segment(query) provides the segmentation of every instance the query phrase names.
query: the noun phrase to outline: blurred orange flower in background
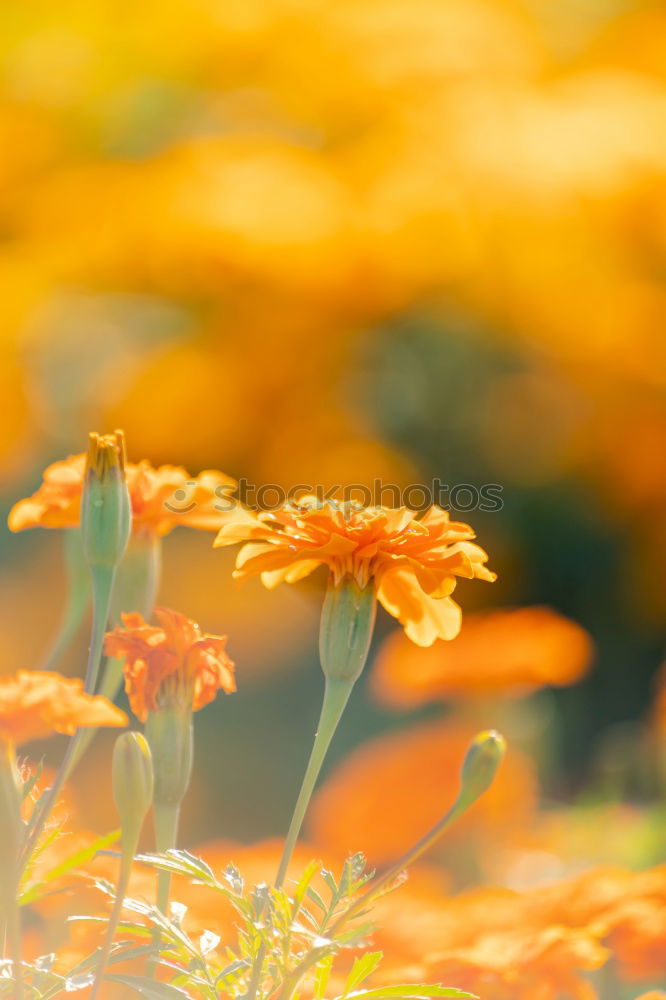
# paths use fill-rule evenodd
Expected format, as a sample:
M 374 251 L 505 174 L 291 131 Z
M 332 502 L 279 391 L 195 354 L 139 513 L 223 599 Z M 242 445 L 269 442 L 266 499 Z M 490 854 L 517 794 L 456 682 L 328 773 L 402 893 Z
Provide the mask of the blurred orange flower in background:
M 91 696 L 83 691 L 83 681 L 64 677 L 57 673 L 20 671 L 15 675 L 0 678 L 0 739 L 15 746 L 51 736 L 55 733 L 72 734 L 80 727 L 124 727 L 129 722 L 126 714 L 102 696 Z
M 141 615 L 135 612 L 122 614 L 123 626 L 118 626 L 106 636 L 105 651 L 108 656 L 124 659 L 125 686 L 133 713 L 142 721 L 166 699 L 187 709 L 199 710 L 212 701 L 220 689 L 228 694 L 236 691 L 234 664 L 225 651 L 227 637 L 210 635 L 203 632 L 197 623 L 176 611 L 162 607 L 155 607 L 154 613 L 159 625 L 153 626 L 145 622 Z
M 373 582 L 378 602 L 404 626 L 406 635 L 418 645 L 428 646 L 437 638 L 450 639 L 460 631 L 462 611 L 450 597 L 456 585 L 456 577 L 478 578 L 492 582 L 497 576 L 486 568 L 487 554 L 469 540 L 476 536 L 468 524 L 451 521 L 447 512 L 434 505 L 421 516 L 409 508 L 363 507 L 352 502 L 323 501 L 314 496 L 303 495 L 274 511 L 259 514 L 252 520 L 235 524 L 232 519 L 221 528 L 214 544 L 216 548 L 246 541 L 237 558 L 235 576 L 240 579 L 259 574 L 265 586 L 272 588 L 283 582 L 297 582 L 322 565 L 328 565 L 337 585 L 347 573 L 363 588 Z
M 427 650 L 417 649 L 398 631 L 385 640 L 375 659 L 372 676 L 373 690 L 380 702 L 401 709 L 413 708 L 434 701 L 487 695 L 515 697 L 545 686 L 563 686 L 575 683 L 585 675 L 592 659 L 593 647 L 587 632 L 574 622 L 545 607 L 495 610 L 468 614 L 462 633 L 448 643 L 437 642 Z
M 474 731 L 464 725 L 438 721 L 409 726 L 376 737 L 362 744 L 334 769 L 315 796 L 308 827 L 311 840 L 326 849 L 344 854 L 361 849 L 373 864 L 385 864 L 398 858 L 440 818 L 458 793 L 460 764 Z M 447 845 L 469 845 L 476 839 L 500 839 L 528 822 L 536 807 L 537 790 L 536 779 L 530 762 L 511 747 L 490 790 L 458 821 L 447 835 L 443 848 L 444 858 Z
M 132 524 L 135 535 L 152 534 L 163 536 L 179 525 L 206 530 L 218 530 L 223 520 L 222 503 L 231 508 L 230 494 L 235 490 L 236 482 L 222 473 L 213 471 L 202 472 L 194 480 L 185 469 L 171 466 L 152 467 L 148 461 L 126 464 L 126 476 L 132 510 Z M 80 506 L 86 462 L 86 455 L 76 455 L 46 467 L 43 483 L 33 496 L 19 501 L 13 506 L 9 516 L 9 527 L 13 532 L 36 527 L 55 528 L 76 528 L 80 521 Z

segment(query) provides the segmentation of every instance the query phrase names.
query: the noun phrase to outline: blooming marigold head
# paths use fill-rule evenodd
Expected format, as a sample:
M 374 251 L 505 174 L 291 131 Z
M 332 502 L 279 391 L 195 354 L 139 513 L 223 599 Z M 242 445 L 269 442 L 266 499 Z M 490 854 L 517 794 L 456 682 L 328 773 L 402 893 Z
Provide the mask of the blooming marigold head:
M 179 525 L 205 530 L 217 530 L 224 521 L 227 510 L 237 506 L 231 497 L 237 485 L 235 480 L 218 471 L 205 471 L 192 478 L 185 468 L 170 466 L 153 467 L 147 460 L 137 464 L 125 463 L 125 471 L 132 509 L 132 525 L 134 534 L 152 534 L 163 536 Z M 86 466 L 86 455 L 80 454 L 52 464 L 44 472 L 42 484 L 32 496 L 18 501 L 10 512 L 8 521 L 10 529 L 16 532 L 35 527 L 56 528 L 76 528 L 80 522 L 81 499 Z M 96 452 L 101 463 L 114 454 L 113 449 L 98 447 Z M 102 444 L 109 440 L 103 437 Z
M 128 724 L 127 715 L 102 696 L 93 696 L 84 692 L 81 679 L 66 678 L 57 673 L 20 671 L 16 675 L 0 678 L 0 741 L 17 745 L 48 737 L 56 733 L 71 734 L 79 727 L 122 727 Z
M 186 710 L 199 710 L 214 699 L 219 689 L 228 694 L 236 691 L 234 664 L 225 651 L 227 637 L 205 634 L 194 621 L 171 609 L 160 607 L 155 609 L 158 626 L 149 625 L 139 613 L 122 614 L 123 625 L 106 634 L 105 650 L 107 655 L 124 659 L 125 686 L 133 713 L 144 722 L 149 712 L 168 705 Z
M 466 618 L 465 630 L 450 643 L 436 643 L 428 650 L 415 649 L 399 631 L 388 637 L 382 645 L 374 665 L 373 688 L 381 702 L 401 708 L 416 707 L 429 702 L 454 698 L 493 695 L 517 696 L 545 686 L 563 686 L 577 682 L 587 671 L 593 657 L 593 645 L 588 633 L 580 626 L 545 606 L 476 612 Z
M 253 519 L 230 520 L 220 529 L 214 546 L 246 542 L 238 556 L 235 573 L 238 579 L 258 574 L 267 587 L 300 580 L 322 564 L 329 565 L 335 584 L 350 576 L 364 589 L 372 581 L 378 602 L 404 626 L 407 636 L 419 645 L 428 646 L 437 638 L 451 639 L 460 631 L 461 609 L 451 598 L 458 576 L 493 581 L 497 576 L 486 568 L 487 553 L 471 541 L 476 535 L 468 524 L 451 521 L 447 512 L 434 505 L 421 516 L 409 508 L 363 507 L 351 502 L 323 501 L 314 496 L 302 496 L 275 511 L 258 513 Z

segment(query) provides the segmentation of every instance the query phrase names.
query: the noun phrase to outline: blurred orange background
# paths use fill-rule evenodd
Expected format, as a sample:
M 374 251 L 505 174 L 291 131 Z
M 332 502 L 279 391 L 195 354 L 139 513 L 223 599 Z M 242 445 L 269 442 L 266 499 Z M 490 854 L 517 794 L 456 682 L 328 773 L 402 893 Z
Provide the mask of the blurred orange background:
M 0 204 L 1 366 L 0 482 L 5 508 L 36 488 L 46 463 L 84 449 L 87 431 L 125 427 L 131 459 L 222 470 L 256 484 L 442 483 L 501 486 L 501 511 L 465 511 L 500 578 L 492 588 L 459 588 L 472 630 L 481 609 L 547 606 L 557 624 L 529 616 L 498 633 L 478 630 L 458 654 L 445 649 L 409 668 L 435 678 L 425 695 L 391 683 L 384 640 L 395 624 L 382 617 L 369 677 L 356 695 L 337 739 L 331 766 L 372 736 L 414 726 L 423 734 L 448 711 L 455 726 L 500 724 L 535 758 L 544 796 L 553 803 L 571 800 L 591 775 L 618 773 L 618 741 L 629 739 L 649 711 L 652 679 L 661 659 L 666 593 L 666 403 L 666 12 L 662 4 L 627 0 L 230 0 L 8 1 L 2 38 Z M 211 551 L 211 536 L 180 530 L 166 540 L 162 600 L 228 636 L 240 683 L 233 704 L 222 698 L 198 719 L 198 769 L 183 827 L 187 842 L 218 836 L 246 840 L 283 833 L 314 729 L 321 684 L 315 652 L 322 579 L 268 594 L 256 583 L 237 589 L 229 580 L 233 554 Z M 0 635 L 3 669 L 35 668 L 52 638 L 63 596 L 58 532 L 3 533 L 0 575 Z M 99 792 L 103 737 L 78 777 L 86 822 L 103 830 L 115 822 L 111 804 Z M 497 698 L 498 681 L 477 681 L 493 667 L 520 700 Z M 64 670 L 82 672 L 83 637 Z M 447 656 L 464 679 L 447 688 Z M 533 776 L 524 775 L 525 804 L 534 799 Z M 525 701 L 522 686 L 545 688 Z

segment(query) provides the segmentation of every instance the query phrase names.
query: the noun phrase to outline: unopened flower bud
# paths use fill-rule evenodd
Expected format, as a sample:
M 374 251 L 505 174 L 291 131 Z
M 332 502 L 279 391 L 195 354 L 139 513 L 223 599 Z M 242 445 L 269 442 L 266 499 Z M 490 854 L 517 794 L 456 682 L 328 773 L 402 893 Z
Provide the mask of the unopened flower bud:
M 491 786 L 506 751 L 506 742 L 503 736 L 495 730 L 488 730 L 480 733 L 473 739 L 467 751 L 461 770 L 461 791 L 457 804 L 458 808 L 467 808 Z
M 134 855 L 142 826 L 153 799 L 153 767 L 150 747 L 145 737 L 137 732 L 125 732 L 118 737 L 114 747 L 112 767 L 112 783 L 114 800 L 120 817 L 124 849 L 129 848 Z
M 337 585 L 331 576 L 322 609 L 319 644 L 320 658 L 323 671 L 328 680 L 352 683 L 360 676 L 367 658 L 373 633 L 376 614 L 376 599 L 372 583 L 362 588 L 351 575 L 346 575 Z
M 131 505 L 125 477 L 125 446 L 123 433 L 118 431 L 111 435 L 90 434 L 88 454 L 81 501 L 81 530 L 85 556 L 90 566 L 113 568 L 120 562 L 127 546 L 131 528 Z

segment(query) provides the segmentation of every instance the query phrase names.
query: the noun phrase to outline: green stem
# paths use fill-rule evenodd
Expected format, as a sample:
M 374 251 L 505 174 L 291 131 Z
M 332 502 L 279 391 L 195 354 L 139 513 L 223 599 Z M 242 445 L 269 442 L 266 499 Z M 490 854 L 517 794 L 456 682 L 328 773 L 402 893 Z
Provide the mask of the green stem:
M 114 569 L 105 567 L 93 567 L 92 572 L 93 612 L 92 630 L 84 686 L 85 692 L 94 693 L 99 671 L 114 579 Z M 51 811 L 65 782 L 70 776 L 76 763 L 80 758 L 77 751 L 87 731 L 79 728 L 70 738 L 65 755 L 52 785 L 43 797 L 38 807 L 38 812 L 27 839 L 20 862 L 20 871 L 23 871 L 41 836 Z
M 153 535 L 131 537 L 126 551 L 116 573 L 108 619 L 113 625 L 120 624 L 122 612 L 137 611 L 147 620 L 151 615 L 160 581 L 161 561 L 161 539 Z M 116 698 L 123 682 L 123 659 L 108 658 L 105 663 L 102 677 L 97 692 L 113 702 Z M 97 733 L 96 729 L 85 729 L 79 740 L 70 765 L 70 774 L 87 751 Z
M 18 858 L 23 832 L 21 817 L 21 802 L 16 767 L 14 745 L 1 741 L 0 746 L 0 922 L 3 926 L 13 965 L 13 974 L 16 987 L 15 1000 L 24 1000 L 21 946 L 21 921 L 18 899 L 19 875 Z
M 175 805 L 171 803 L 162 804 L 155 802 L 153 806 L 153 812 L 156 848 L 160 854 L 176 847 L 180 813 L 180 804 Z M 158 875 L 158 884 L 157 905 L 159 910 L 166 915 L 169 896 L 171 877 L 170 872 L 160 871 Z
M 128 854 L 123 850 L 116 894 L 96 972 L 95 978 L 89 1000 L 96 1000 L 97 995 L 107 966 L 115 934 L 121 915 L 125 897 L 127 893 L 134 852 Z
M 331 680 L 327 679 L 319 722 L 315 736 L 313 746 L 287 835 L 274 886 L 279 889 L 284 882 L 290 861 L 299 836 L 304 818 L 325 758 L 353 688 L 354 680 Z
M 325 758 L 353 688 L 356 678 L 330 680 L 327 676 L 325 684 L 323 703 L 311 753 L 291 820 L 275 882 L 275 887 L 279 888 L 283 885 L 304 818 Z M 248 1000 L 255 1000 L 257 994 L 266 952 L 265 943 L 262 941 L 255 959 L 247 994 Z
M 153 802 L 153 814 L 156 848 L 159 853 L 163 853 L 176 846 L 180 814 L 180 804 Z M 157 886 L 157 907 L 166 917 L 168 907 L 171 879 L 171 873 L 159 870 Z M 153 933 L 153 945 L 156 950 L 156 955 L 149 960 L 146 971 L 148 976 L 155 977 L 159 958 L 159 951 L 161 940 L 161 935 L 159 929 Z
M 58 632 L 41 668 L 48 671 L 56 669 L 79 629 L 89 603 L 90 593 L 90 579 L 82 548 L 80 532 L 72 529 L 64 531 L 64 553 L 67 582 L 67 597 Z
M 7 935 L 13 968 L 13 975 L 16 989 L 15 1000 L 23 1000 L 24 995 L 21 944 L 21 926 L 18 902 L 15 901 L 13 906 L 9 906 L 6 919 Z

